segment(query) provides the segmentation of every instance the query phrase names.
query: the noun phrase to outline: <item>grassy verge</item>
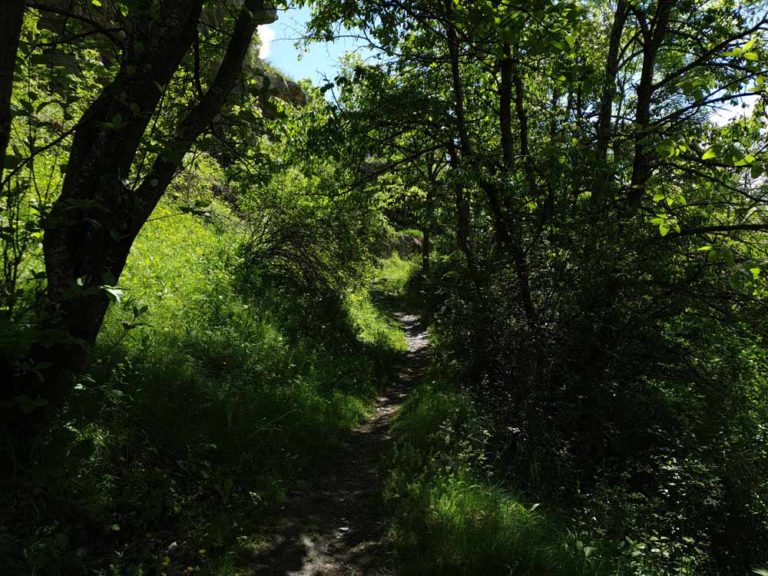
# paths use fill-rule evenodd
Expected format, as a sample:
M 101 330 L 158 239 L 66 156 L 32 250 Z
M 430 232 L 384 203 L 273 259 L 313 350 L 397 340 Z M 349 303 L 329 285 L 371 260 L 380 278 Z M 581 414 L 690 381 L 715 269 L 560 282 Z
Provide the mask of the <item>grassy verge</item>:
M 0 516 L 0 539 L 9 549 L 0 550 L 2 573 L 91 574 L 137 574 L 220 573 L 234 551 L 247 549 L 263 515 L 285 501 L 287 492 L 311 475 L 314 462 L 331 454 L 344 435 L 369 413 L 376 390 L 392 377 L 391 366 L 406 348 L 401 329 L 376 309 L 364 287 L 327 303 L 297 290 L 249 279 L 259 290 L 247 289 L 239 276 L 238 231 L 219 206 L 220 217 L 208 223 L 189 215 L 176 215 L 172 203 L 161 206 L 136 243 L 121 282 L 122 298 L 112 308 L 98 344 L 97 357 L 90 375 L 82 379 L 56 430 L 42 447 L 38 472 Z
M 469 397 L 452 384 L 432 382 L 421 385 L 411 394 L 393 428 L 394 442 L 386 495 L 395 512 L 392 533 L 402 559 L 401 574 L 422 576 L 519 575 L 557 575 L 570 576 L 609 573 L 597 556 L 595 549 L 569 534 L 535 504 L 527 503 L 491 480 L 493 471 L 485 464 L 483 447 L 488 431 Z

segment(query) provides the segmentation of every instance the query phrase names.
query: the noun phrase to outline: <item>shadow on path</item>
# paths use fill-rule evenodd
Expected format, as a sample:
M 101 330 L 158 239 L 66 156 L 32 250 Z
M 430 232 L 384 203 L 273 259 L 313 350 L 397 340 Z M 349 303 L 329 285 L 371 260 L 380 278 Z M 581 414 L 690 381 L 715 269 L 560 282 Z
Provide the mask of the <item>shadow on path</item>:
M 416 315 L 399 312 L 394 315 L 403 326 L 408 344 L 407 360 L 399 372 L 397 381 L 377 398 L 374 416 L 355 430 L 334 459 L 329 460 L 318 468 L 314 479 L 306 490 L 289 494 L 289 501 L 280 515 L 279 523 L 272 532 L 274 536 L 270 547 L 255 558 L 251 574 L 267 576 L 369 576 L 390 574 L 386 541 L 386 518 L 381 501 L 382 483 L 379 464 L 387 445 L 391 420 L 412 387 L 421 377 L 426 361 L 429 343 L 427 333 Z

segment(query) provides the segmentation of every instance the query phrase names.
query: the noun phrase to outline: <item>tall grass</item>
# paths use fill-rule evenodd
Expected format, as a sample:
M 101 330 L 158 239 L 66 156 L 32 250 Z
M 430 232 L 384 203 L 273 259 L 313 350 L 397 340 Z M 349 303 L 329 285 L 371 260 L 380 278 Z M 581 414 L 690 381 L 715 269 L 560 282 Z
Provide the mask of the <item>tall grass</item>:
M 122 299 L 112 307 L 99 340 L 92 372 L 81 379 L 56 431 L 41 450 L 41 474 L 18 499 L 28 512 L 16 508 L 7 553 L 0 562 L 1 573 L 174 573 L 192 569 L 214 571 L 220 557 L 247 538 L 253 538 L 265 513 L 284 502 L 288 492 L 312 476 L 313 464 L 332 455 L 345 434 L 370 412 L 375 393 L 392 375 L 391 364 L 406 348 L 400 328 L 375 309 L 366 288 L 324 305 L 299 292 L 251 278 L 258 290 L 247 289 L 236 271 L 242 269 L 238 254 L 239 230 L 223 206 L 213 207 L 218 215 L 208 221 L 179 213 L 171 201 L 161 205 L 136 242 L 121 281 Z M 0 533 L 7 521 L 0 516 Z
M 382 260 L 374 274 L 373 287 L 380 297 L 399 297 L 406 296 L 406 290 L 408 283 L 412 278 L 418 265 L 415 259 L 403 259 L 395 252 L 389 257 Z
M 451 385 L 431 383 L 422 385 L 411 394 L 393 428 L 395 443 L 391 457 L 387 497 L 396 510 L 393 532 L 402 560 L 402 574 L 426 576 L 515 575 L 591 575 L 609 572 L 596 555 L 596 548 L 583 543 L 559 526 L 555 518 L 550 518 L 534 504 L 525 503 L 515 495 L 489 480 L 488 467 L 484 465 L 482 445 L 487 432 L 469 397 Z

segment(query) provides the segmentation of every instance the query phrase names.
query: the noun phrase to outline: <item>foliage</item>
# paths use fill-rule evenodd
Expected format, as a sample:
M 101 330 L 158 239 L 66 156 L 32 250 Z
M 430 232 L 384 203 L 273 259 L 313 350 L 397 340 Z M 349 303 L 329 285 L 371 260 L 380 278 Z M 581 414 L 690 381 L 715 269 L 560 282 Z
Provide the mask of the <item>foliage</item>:
M 599 557 L 598 548 L 588 545 L 563 529 L 556 520 L 543 514 L 538 504 L 526 504 L 486 476 L 488 466 L 483 452 L 489 433 L 470 397 L 445 382 L 432 382 L 415 389 L 394 426 L 395 441 L 388 484 L 388 498 L 396 510 L 395 537 L 404 561 L 403 574 L 569 574 L 590 574 L 609 573 Z
M 306 330 L 312 301 L 295 300 L 282 307 L 282 286 L 264 283 L 259 293 L 243 292 L 231 270 L 239 264 L 238 231 L 227 208 L 214 201 L 209 219 L 178 213 L 179 204 L 169 202 L 160 206 L 136 243 L 123 279 L 121 301 L 111 309 L 90 373 L 81 378 L 74 395 L 50 434 L 41 440 L 34 479 L 22 475 L 12 485 L 18 494 L 3 504 L 3 573 L 12 574 L 33 570 L 49 573 L 133 573 L 139 570 L 159 570 L 170 556 L 168 569 L 215 566 L 218 557 L 240 541 L 257 538 L 261 514 L 285 501 L 287 492 L 311 475 L 313 464 L 331 455 L 339 438 L 368 413 L 375 390 L 391 376 L 388 367 L 403 349 L 402 333 L 373 309 L 363 288 L 346 298 L 331 322 L 315 330 Z
M 136 573 L 226 569 L 235 551 L 255 542 L 259 514 L 277 505 L 370 409 L 376 389 L 390 380 L 406 346 L 391 311 L 419 307 L 430 326 L 435 359 L 431 381 L 416 389 L 395 426 L 388 486 L 395 538 L 408 574 L 759 574 L 768 558 L 768 396 L 766 98 L 768 13 L 762 0 L 543 1 L 312 0 L 311 36 L 331 40 L 342 25 L 368 40 L 374 59 L 350 55 L 323 88 L 287 82 L 282 99 L 271 98 L 281 77 L 255 57 L 252 33 L 274 10 L 260 0 L 229 6 L 200 1 L 78 2 L 63 7 L 47 1 L 25 4 L 21 34 L 0 26 L 0 43 L 18 48 L 12 82 L 0 82 L 0 121 L 11 117 L 9 146 L 0 151 L 0 412 L 2 418 L 0 544 L 4 573 Z
M 313 28 L 319 37 L 331 34 L 336 23 L 362 28 L 382 60 L 350 63 L 335 81 L 337 116 L 329 127 L 344 135 L 339 148 L 350 166 L 362 161 L 386 186 L 398 178 L 406 190 L 390 205 L 407 207 L 418 228 L 435 231 L 436 256 L 420 285 L 444 364 L 460 368 L 465 387 L 491 430 L 485 449 L 505 488 L 554 507 L 570 524 L 624 558 L 622 569 L 635 573 L 747 574 L 766 556 L 765 501 L 763 434 L 765 407 L 765 181 L 761 176 L 765 155 L 764 47 L 767 22 L 763 3 L 750 1 L 701 4 L 673 1 L 596 3 L 572 2 L 343 2 L 315 1 Z M 749 113 L 723 121 L 721 109 L 750 105 Z

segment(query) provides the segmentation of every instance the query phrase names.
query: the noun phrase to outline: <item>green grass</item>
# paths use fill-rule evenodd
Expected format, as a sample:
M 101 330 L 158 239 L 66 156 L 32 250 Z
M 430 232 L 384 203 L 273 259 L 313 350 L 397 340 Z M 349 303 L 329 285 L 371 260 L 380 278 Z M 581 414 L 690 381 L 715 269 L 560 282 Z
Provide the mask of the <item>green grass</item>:
M 390 257 L 382 260 L 377 270 L 375 271 L 373 285 L 374 290 L 384 296 L 396 297 L 405 295 L 408 282 L 412 277 L 419 264 L 413 259 L 402 259 L 395 251 Z
M 350 293 L 346 299 L 348 315 L 359 336 L 360 342 L 376 347 L 403 352 L 407 351 L 407 345 L 404 333 L 401 326 L 393 319 L 382 312 L 375 304 L 368 289 L 364 288 Z
M 376 391 L 393 377 L 391 366 L 406 348 L 401 329 L 375 307 L 366 288 L 331 302 L 318 302 L 306 294 L 249 278 L 257 290 L 244 287 L 238 232 L 223 206 L 214 206 L 220 216 L 208 222 L 190 215 L 175 215 L 178 209 L 169 201 L 160 206 L 135 243 L 120 285 L 123 300 L 112 307 L 98 343 L 92 372 L 81 380 L 58 429 L 64 432 L 49 440 L 39 469 L 45 471 L 20 499 L 30 505 L 22 523 L 13 527 L 15 555 L 6 559 L 14 569 L 49 573 L 53 566 L 63 573 L 160 573 L 169 544 L 177 543 L 167 569 L 171 574 L 191 567 L 216 574 L 220 560 L 256 532 L 263 515 L 285 501 L 287 492 L 312 476 L 313 463 L 333 455 L 344 435 L 369 414 Z M 37 486 L 47 489 L 41 498 Z
M 395 444 L 391 458 L 387 497 L 396 510 L 393 532 L 402 560 L 401 574 L 426 576 L 515 575 L 557 575 L 568 576 L 606 573 L 594 548 L 579 541 L 561 528 L 555 518 L 550 518 L 535 505 L 525 503 L 512 493 L 489 481 L 483 461 L 482 444 L 487 434 L 470 398 L 452 386 L 432 383 L 418 387 L 406 403 L 393 429 Z
M 403 229 L 398 231 L 398 235 L 403 236 L 412 236 L 418 238 L 423 238 L 424 233 L 422 230 L 414 228 L 409 228 L 407 229 Z

